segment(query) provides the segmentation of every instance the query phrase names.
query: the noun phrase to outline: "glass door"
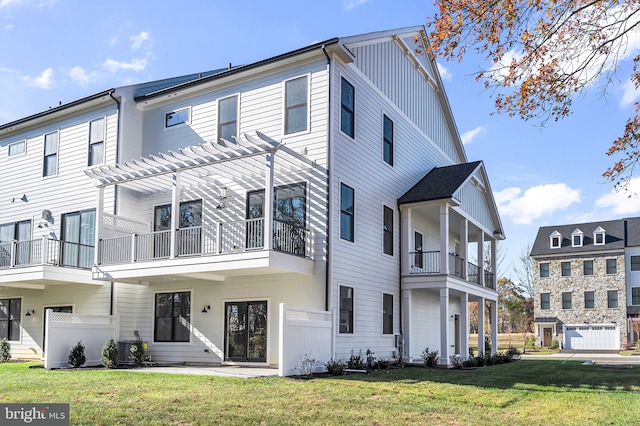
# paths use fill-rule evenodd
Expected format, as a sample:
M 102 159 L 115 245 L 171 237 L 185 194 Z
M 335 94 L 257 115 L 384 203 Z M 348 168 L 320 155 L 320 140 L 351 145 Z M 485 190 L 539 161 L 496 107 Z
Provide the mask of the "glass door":
M 201 254 L 202 222 L 202 201 L 198 200 L 180 203 L 180 214 L 178 226 L 177 245 L 177 256 Z M 171 205 L 155 206 L 154 217 L 154 258 L 166 258 L 170 255 L 171 227 Z
M 255 302 L 225 302 L 225 359 L 228 360 L 242 362 L 266 362 L 267 336 L 267 301 L 259 301 Z
M 93 265 L 94 257 L 95 229 L 95 210 L 84 211 L 65 214 L 62 217 L 62 252 L 63 266 L 88 269 Z

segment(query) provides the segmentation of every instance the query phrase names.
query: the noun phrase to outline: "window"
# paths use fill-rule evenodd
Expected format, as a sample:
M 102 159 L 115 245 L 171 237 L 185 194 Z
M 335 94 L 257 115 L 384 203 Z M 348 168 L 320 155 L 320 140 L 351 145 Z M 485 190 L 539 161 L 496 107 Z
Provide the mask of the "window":
M 202 249 L 202 200 L 196 200 L 181 202 L 179 206 L 179 217 L 177 225 L 179 229 L 177 242 L 177 256 L 187 255 L 200 254 Z M 172 214 L 172 206 L 169 204 L 154 207 L 154 258 L 170 257 L 170 234 Z
M 630 256 L 630 270 L 633 271 L 640 271 L 640 256 Z
M 383 120 L 383 160 L 388 164 L 393 166 L 394 146 L 393 148 L 394 140 L 393 121 L 389 119 L 385 114 Z
M 608 290 L 607 293 L 607 302 L 608 308 L 617 308 L 618 306 L 618 291 L 616 290 Z
M 572 234 L 572 246 L 575 247 L 581 247 L 583 244 L 583 232 L 579 229 L 575 229 Z
M 90 121 L 89 142 L 89 154 L 88 165 L 91 166 L 105 163 L 104 162 L 104 155 L 105 151 L 104 149 L 105 131 L 104 126 L 105 120 L 102 118 L 91 122 Z
M 169 112 L 165 114 L 165 128 L 176 126 L 181 124 L 188 123 L 190 119 L 190 108 L 185 108 L 178 110 Z
M 572 309 L 572 293 L 570 292 L 563 292 L 562 295 L 562 309 Z
M 154 342 L 188 342 L 190 335 L 190 292 L 172 292 L 170 293 L 155 293 L 155 300 L 154 329 Z
M 341 211 L 340 226 L 340 237 L 345 240 L 354 242 L 354 190 L 350 187 L 344 184 L 341 184 L 340 191 L 340 207 Z
M 20 329 L 21 307 L 21 298 L 13 298 L 7 299 L 0 299 L 0 339 L 5 338 L 10 341 L 20 341 Z
M 393 229 L 394 225 L 393 218 L 393 209 L 392 209 L 384 205 L 383 210 L 383 249 L 385 254 L 393 255 L 393 246 L 394 242 L 393 235 Z
M 549 263 L 540 263 L 539 267 L 540 269 L 540 277 L 549 277 Z
M 11 144 L 8 147 L 8 155 L 9 157 L 18 155 L 23 154 L 26 152 L 26 140 L 22 140 Z
M 632 305 L 640 305 L 640 287 L 633 287 L 631 288 L 632 298 Z
M 584 305 L 585 309 L 593 309 L 594 307 L 594 299 L 595 301 L 594 295 L 594 291 L 585 291 L 584 294 Z
M 95 210 L 88 210 L 84 211 L 62 214 L 62 255 L 63 265 L 67 267 L 81 268 L 86 269 L 91 268 L 94 263 L 95 225 Z
M 541 293 L 540 296 L 540 302 L 541 308 L 542 310 L 546 310 L 550 309 L 550 294 L 548 293 Z
M 57 161 L 58 149 L 58 139 L 59 137 L 58 132 L 55 132 L 44 135 L 44 151 L 43 174 L 44 177 L 53 175 L 57 174 L 58 160 Z
M 32 229 L 30 220 L 10 223 L 0 225 L 0 267 L 7 267 L 19 265 L 27 265 L 31 263 L 32 249 Z M 15 239 L 17 243 L 13 253 L 12 243 Z
M 349 136 L 353 139 L 355 134 L 354 130 L 355 118 L 355 90 L 353 86 L 343 78 L 341 80 L 341 131 Z
M 344 286 L 340 286 L 340 318 L 339 333 L 353 333 L 353 288 L 348 287 Z
M 220 100 L 218 106 L 218 139 L 219 143 L 222 139 L 233 142 L 233 137 L 238 136 L 238 127 L 237 123 L 238 111 L 238 96 L 236 95 Z
M 609 274 L 616 274 L 617 272 L 617 263 L 616 259 L 606 259 L 606 273 Z
M 561 246 L 562 240 L 562 236 L 558 231 L 554 231 L 550 236 L 550 244 L 551 248 L 560 248 Z
M 285 86 L 285 134 L 289 134 L 307 130 L 308 118 L 308 77 L 304 76 L 291 80 L 286 81 Z
M 597 245 L 604 245 L 606 241 L 605 235 L 605 231 L 602 227 L 598 227 L 594 232 L 594 244 Z
M 561 262 L 561 275 L 564 276 L 571 276 L 571 262 Z
M 594 264 L 593 260 L 587 260 L 583 261 L 583 275 L 587 276 L 595 274 L 593 268 Z
M 393 295 L 389 294 L 383 294 L 383 334 L 393 334 Z

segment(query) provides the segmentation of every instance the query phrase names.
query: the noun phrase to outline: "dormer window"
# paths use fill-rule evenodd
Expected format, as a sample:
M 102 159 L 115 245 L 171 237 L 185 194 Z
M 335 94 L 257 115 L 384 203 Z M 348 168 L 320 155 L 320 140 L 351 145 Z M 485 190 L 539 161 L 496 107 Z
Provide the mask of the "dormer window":
M 594 232 L 594 244 L 597 245 L 604 245 L 605 243 L 605 236 L 606 232 L 605 231 L 602 227 L 598 227 Z
M 558 231 L 554 231 L 550 236 L 550 247 L 553 248 L 561 248 L 562 236 Z
M 572 235 L 572 247 L 579 247 L 583 246 L 583 240 L 584 234 L 581 230 L 576 228 L 573 232 Z

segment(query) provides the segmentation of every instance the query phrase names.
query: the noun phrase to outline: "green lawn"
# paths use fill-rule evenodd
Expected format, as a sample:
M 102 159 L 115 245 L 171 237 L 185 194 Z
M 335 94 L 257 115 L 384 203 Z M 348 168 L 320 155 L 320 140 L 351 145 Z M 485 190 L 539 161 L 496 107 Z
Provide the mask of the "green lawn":
M 472 370 L 448 370 L 417 367 L 377 372 L 373 374 L 303 380 L 276 377 L 255 379 L 244 379 L 131 372 L 127 370 L 60 370 L 28 369 L 29 363 L 0 363 L 0 403 L 70 403 L 71 424 L 112 425 L 258 424 L 273 425 L 301 424 L 354 425 L 438 424 L 443 425 L 635 424 L 640 420 L 640 368 L 621 370 L 582 365 L 579 361 L 562 362 L 558 360 L 522 360 L 517 362 Z

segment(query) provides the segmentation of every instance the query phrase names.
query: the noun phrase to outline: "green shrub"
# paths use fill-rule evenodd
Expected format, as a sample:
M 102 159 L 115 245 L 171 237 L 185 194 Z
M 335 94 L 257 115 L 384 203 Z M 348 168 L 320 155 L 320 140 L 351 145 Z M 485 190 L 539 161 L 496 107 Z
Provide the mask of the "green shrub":
M 352 349 L 351 354 L 351 355 L 348 361 L 347 362 L 347 368 L 352 369 L 363 369 L 365 368 L 365 364 L 362 357 L 362 350 L 359 351 L 358 355 L 355 355 L 353 350 Z
M 144 344 L 140 338 L 139 338 L 134 341 L 130 347 L 130 352 L 128 356 L 128 359 L 133 362 L 136 367 L 142 366 L 145 359 L 144 348 Z
M 535 346 L 535 336 L 531 335 L 527 335 L 525 339 L 525 348 L 528 349 L 533 349 Z
M 484 353 L 480 352 L 477 357 L 475 357 L 476 366 L 479 367 L 484 367 L 486 364 L 486 358 Z
M 345 374 L 346 364 L 343 362 L 339 360 L 330 359 L 325 365 L 327 372 L 333 376 L 341 376 Z
M 86 361 L 85 351 L 85 347 L 80 340 L 76 345 L 72 348 L 68 357 L 68 362 L 72 367 L 77 368 L 81 367 Z
M 521 356 L 521 352 L 516 348 L 510 345 L 505 353 L 505 356 L 508 362 L 519 360 Z
M 117 368 L 119 363 L 118 360 L 118 348 L 112 336 L 105 344 L 102 349 L 102 356 L 101 361 L 102 365 L 106 368 Z
M 477 367 L 476 357 L 472 356 L 468 358 L 467 358 L 462 361 L 462 367 L 468 368 L 472 368 Z
M 1 340 L 0 338 L 0 362 L 7 362 L 10 360 L 11 356 L 11 348 L 10 344 L 6 338 L 2 338 Z
M 557 339 L 553 339 L 551 344 L 550 349 L 558 349 L 559 347 L 559 343 Z
M 425 366 L 430 367 L 428 368 L 433 368 L 437 366 L 439 362 L 439 352 L 437 351 L 429 351 L 429 350 L 428 346 L 422 353 L 422 358 L 423 356 Z

